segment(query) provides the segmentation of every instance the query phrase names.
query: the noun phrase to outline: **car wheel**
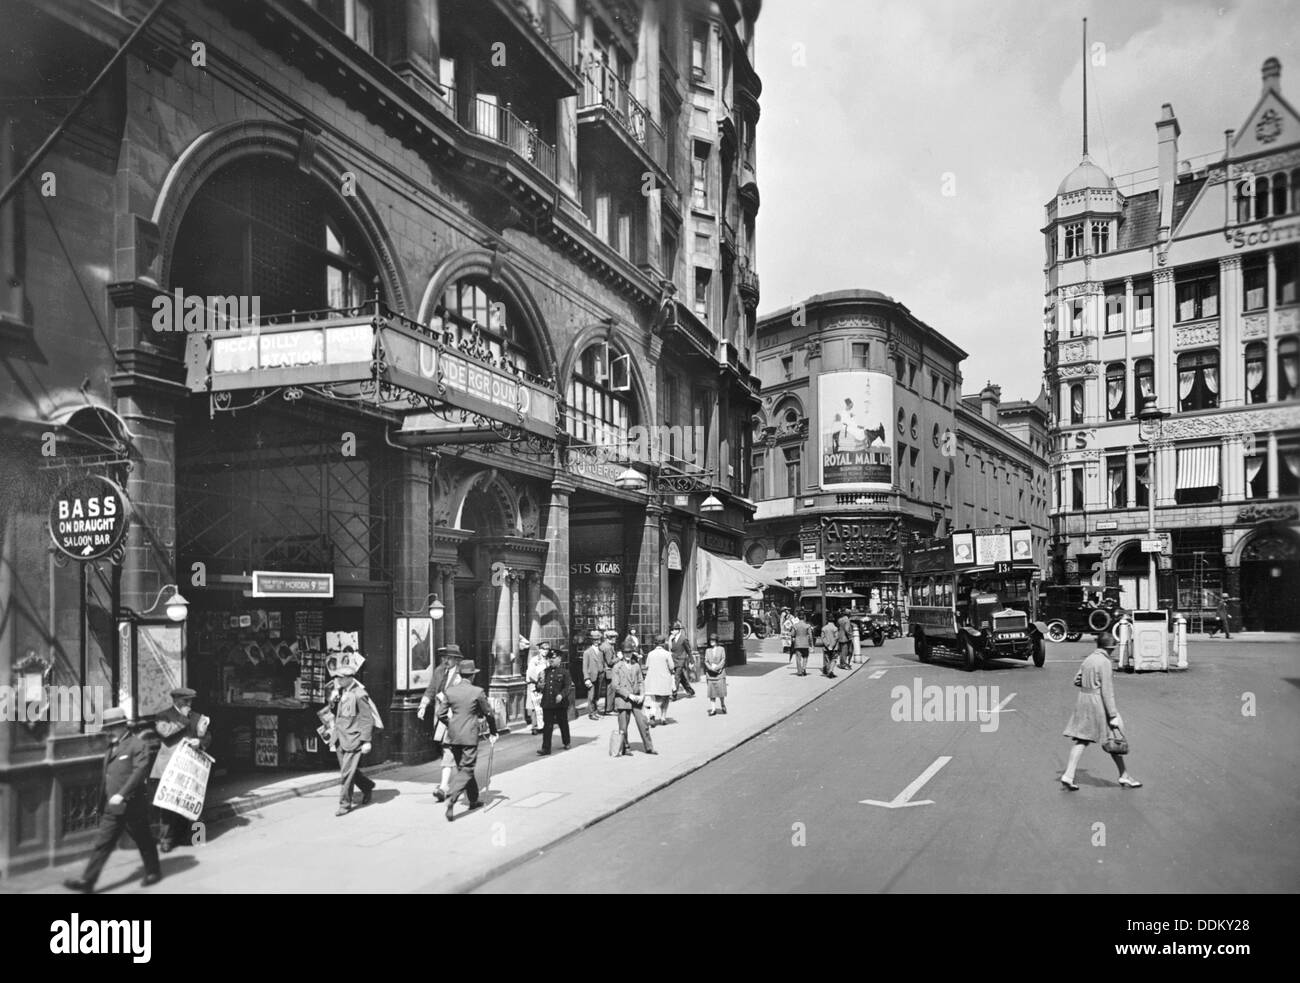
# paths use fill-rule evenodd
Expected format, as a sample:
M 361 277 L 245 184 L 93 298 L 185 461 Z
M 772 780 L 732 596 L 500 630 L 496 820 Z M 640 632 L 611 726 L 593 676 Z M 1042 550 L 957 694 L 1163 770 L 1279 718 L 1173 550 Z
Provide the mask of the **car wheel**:
M 1103 608 L 1096 608 L 1089 613 L 1088 622 L 1090 628 L 1095 632 L 1102 632 L 1108 630 L 1113 621 L 1113 616 L 1109 611 Z
M 979 667 L 981 660 L 973 641 L 969 635 L 963 635 L 963 642 L 964 667 L 966 671 L 971 672 L 975 671 Z
M 1082 636 L 1082 632 L 1069 632 L 1066 636 L 1066 642 L 1075 642 L 1079 640 Z
M 875 632 L 872 636 L 873 646 L 878 647 L 883 646 L 884 637 L 882 632 Z
M 753 634 L 753 630 L 748 623 L 743 623 L 743 638 L 747 639 L 751 638 Z
M 1052 620 L 1047 627 L 1047 638 L 1054 643 L 1059 643 L 1065 641 L 1068 636 L 1067 627 L 1063 621 L 1059 620 Z
M 928 662 L 930 658 L 931 652 L 930 644 L 922 632 L 917 632 L 914 638 L 914 651 L 920 662 Z
M 1034 639 L 1032 656 L 1034 665 L 1039 668 L 1043 667 L 1045 662 L 1045 643 L 1041 636 Z

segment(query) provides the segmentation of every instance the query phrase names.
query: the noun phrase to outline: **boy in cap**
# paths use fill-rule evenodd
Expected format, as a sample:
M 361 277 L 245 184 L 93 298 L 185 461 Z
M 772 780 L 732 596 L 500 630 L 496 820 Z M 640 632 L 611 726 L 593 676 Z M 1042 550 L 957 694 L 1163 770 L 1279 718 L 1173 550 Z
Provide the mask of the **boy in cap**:
M 450 714 L 446 744 L 450 746 L 457 768 L 450 787 L 445 814 L 448 821 L 452 819 L 454 806 L 463 791 L 467 796 L 470 811 L 482 806 L 475 773 L 480 735 L 480 721 L 487 721 L 490 733 L 490 743 L 495 744 L 498 738 L 495 716 L 483 690 L 471 682 L 479 670 L 473 659 L 463 659 L 459 665 L 459 681 L 447 688 L 445 695 Z
M 99 827 L 90 859 L 81 878 L 64 880 L 64 886 L 71 890 L 90 893 L 124 829 L 129 832 L 140 852 L 145 869 L 142 885 L 148 887 L 161 880 L 160 863 L 150 824 L 146 791 L 147 780 L 159 746 L 158 736 L 149 724 L 130 721 L 122 707 L 112 707 L 104 712 L 102 730 L 112 738 L 103 760 Z
M 155 715 L 154 726 L 162 744 L 154 763 L 150 777 L 155 780 L 161 779 L 177 747 L 184 743 L 205 750 L 211 742 L 208 717 L 194 713 L 191 707 L 197 691 L 187 687 L 179 687 L 171 690 L 172 706 Z M 166 809 L 159 809 L 162 816 L 162 832 L 157 846 L 162 854 L 170 852 L 177 844 L 192 845 L 192 823 L 188 818 Z
M 333 747 L 337 754 L 340 767 L 340 802 L 335 816 L 347 815 L 352 809 L 352 793 L 354 784 L 362 789 L 362 806 L 369 804 L 376 784 L 359 770 L 361 757 L 371 751 L 373 730 L 384 727 L 371 697 L 355 677 L 355 667 L 350 660 L 340 659 L 337 671 L 336 687 L 331 703 L 335 716 Z

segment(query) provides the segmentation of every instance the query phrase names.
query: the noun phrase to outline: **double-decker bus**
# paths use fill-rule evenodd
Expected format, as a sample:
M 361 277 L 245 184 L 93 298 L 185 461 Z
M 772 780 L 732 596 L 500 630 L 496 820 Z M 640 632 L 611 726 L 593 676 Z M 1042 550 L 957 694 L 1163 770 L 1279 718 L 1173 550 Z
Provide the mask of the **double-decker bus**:
M 985 660 L 1005 658 L 1031 659 L 1040 668 L 1045 660 L 1044 628 L 1037 620 L 1037 566 L 1033 559 L 1030 528 L 959 530 L 928 545 L 903 553 L 904 586 L 915 653 L 922 662 L 929 662 L 936 646 L 942 646 L 960 655 L 968 672 L 980 667 Z

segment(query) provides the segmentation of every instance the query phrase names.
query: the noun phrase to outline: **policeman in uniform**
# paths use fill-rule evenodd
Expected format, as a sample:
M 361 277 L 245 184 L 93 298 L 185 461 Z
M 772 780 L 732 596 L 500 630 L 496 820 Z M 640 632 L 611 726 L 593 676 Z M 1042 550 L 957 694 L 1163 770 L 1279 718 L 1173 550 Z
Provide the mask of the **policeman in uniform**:
M 155 716 L 154 726 L 163 743 L 154 764 L 150 778 L 157 780 L 161 779 L 176 749 L 184 742 L 202 750 L 208 747 L 212 739 L 205 718 L 193 712 L 192 704 L 197 692 L 189 687 L 179 687 L 171 691 L 173 705 Z M 190 846 L 192 824 L 189 818 L 166 809 L 161 809 L 163 827 L 158 846 L 161 853 L 169 853 L 178 843 Z
M 121 706 L 105 710 L 102 730 L 112 738 L 103 763 L 99 826 L 91 857 L 81 878 L 64 880 L 64 887 L 87 894 L 92 891 L 123 830 L 128 831 L 139 849 L 146 871 L 141 885 L 150 887 L 161 879 L 160 861 L 150 825 L 147 795 L 147 779 L 161 743 L 151 723 L 130 721 Z
M 540 700 L 544 721 L 542 747 L 537 753 L 542 756 L 551 754 L 553 728 L 558 724 L 564 749 L 570 749 L 569 706 L 573 684 L 569 673 L 562 663 L 563 652 L 552 648 L 548 653 L 548 664 L 541 679 Z

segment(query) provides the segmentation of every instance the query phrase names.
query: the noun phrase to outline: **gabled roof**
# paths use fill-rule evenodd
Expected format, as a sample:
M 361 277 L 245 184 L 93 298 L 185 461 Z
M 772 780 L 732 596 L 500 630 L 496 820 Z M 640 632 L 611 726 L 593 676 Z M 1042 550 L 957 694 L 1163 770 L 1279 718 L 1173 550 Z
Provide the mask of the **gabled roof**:
M 1274 150 L 1295 143 L 1300 133 L 1300 116 L 1282 95 L 1278 87 L 1278 77 L 1281 71 L 1274 58 L 1265 62 L 1265 87 L 1242 127 L 1235 133 L 1232 144 L 1232 157 L 1241 157 Z M 1270 80 L 1270 62 L 1272 71 Z

